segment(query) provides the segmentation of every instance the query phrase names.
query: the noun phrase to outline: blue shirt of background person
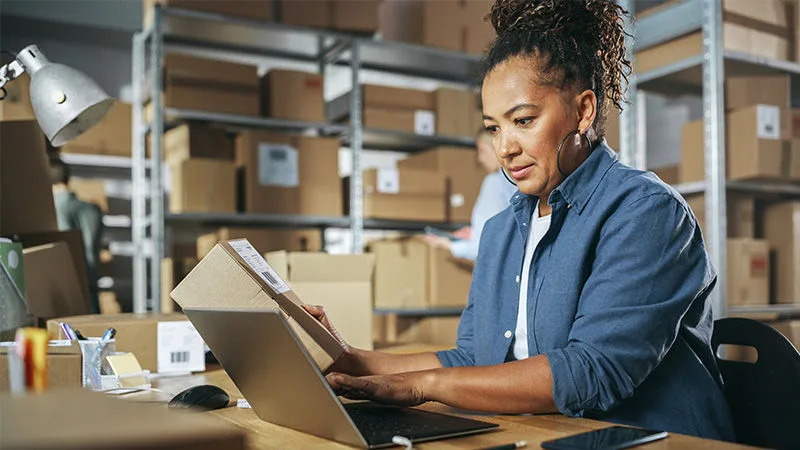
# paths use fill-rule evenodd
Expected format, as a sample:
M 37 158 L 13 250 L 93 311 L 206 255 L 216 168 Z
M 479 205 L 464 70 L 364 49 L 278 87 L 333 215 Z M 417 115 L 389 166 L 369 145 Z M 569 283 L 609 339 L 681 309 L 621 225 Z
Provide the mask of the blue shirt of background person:
M 652 175 L 622 165 L 603 141 L 605 117 L 610 109 L 624 102 L 624 80 L 630 68 L 625 49 L 623 10 L 614 0 L 497 0 L 489 16 L 498 36 L 485 58 L 482 94 L 484 124 L 491 133 L 497 158 L 521 191 L 508 208 L 486 223 L 467 306 L 460 322 L 456 349 L 437 353 L 393 355 L 347 347 L 326 378 L 341 395 L 403 405 L 437 401 L 461 409 L 501 413 L 556 413 L 589 417 L 712 438 L 733 439 L 733 430 L 711 346 L 712 314 L 708 296 L 716 281 L 695 218 L 677 193 Z M 532 219 L 550 217 L 547 229 L 525 263 L 526 246 Z M 527 357 L 515 359 L 515 325 L 520 311 L 526 311 Z M 330 327 L 323 310 L 309 306 L 309 311 Z M 529 277 L 521 279 L 527 264 Z

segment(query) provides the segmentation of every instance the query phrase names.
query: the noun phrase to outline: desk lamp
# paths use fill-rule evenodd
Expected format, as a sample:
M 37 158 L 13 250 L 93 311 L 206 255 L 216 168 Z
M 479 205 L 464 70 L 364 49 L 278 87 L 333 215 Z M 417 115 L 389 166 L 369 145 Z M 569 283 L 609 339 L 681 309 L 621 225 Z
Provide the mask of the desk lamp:
M 30 45 L 14 56 L 14 61 L 0 67 L 0 102 L 6 97 L 5 85 L 27 71 L 31 79 L 30 88 L 30 100 L 39 125 L 52 145 L 56 147 L 63 145 L 87 131 L 104 117 L 114 102 L 91 78 L 79 71 L 61 64 L 51 63 L 35 45 Z M 31 324 L 22 293 L 17 289 L 4 265 L 0 270 L 0 336 L 13 332 L 15 328 Z

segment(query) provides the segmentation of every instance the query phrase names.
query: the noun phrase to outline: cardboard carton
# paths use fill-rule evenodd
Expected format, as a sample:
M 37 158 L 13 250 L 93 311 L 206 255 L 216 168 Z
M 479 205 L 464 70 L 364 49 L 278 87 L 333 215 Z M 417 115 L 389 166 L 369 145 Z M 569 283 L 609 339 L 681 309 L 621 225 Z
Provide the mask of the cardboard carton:
M 279 3 L 280 17 L 281 22 L 292 25 L 316 28 L 328 28 L 331 23 L 331 6 L 332 0 L 305 0 L 301 1 L 291 0 L 284 0 Z
M 343 31 L 365 34 L 374 34 L 379 28 L 379 10 L 380 2 L 377 0 L 333 0 L 331 14 L 332 28 Z
M 483 19 L 490 13 L 494 0 L 465 0 L 463 8 L 464 38 L 463 51 L 474 54 L 483 55 L 496 37 L 495 31 L 492 25 L 487 21 Z
M 769 246 L 766 241 L 748 238 L 728 239 L 727 250 L 727 287 L 726 294 L 728 306 L 748 306 L 765 305 L 769 303 L 769 285 L 770 273 Z
M 446 179 L 436 171 L 398 168 L 399 169 L 370 169 L 363 172 L 363 213 L 365 218 L 373 218 L 403 220 L 415 220 L 441 222 L 446 219 Z M 344 199 L 345 207 L 345 213 L 349 215 L 349 195 L 345 195 Z M 344 187 L 343 192 L 349 192 L 350 177 L 344 179 Z
M 436 99 L 434 94 L 428 91 L 376 85 L 362 85 L 362 103 L 365 110 L 384 110 L 412 112 L 417 111 L 433 111 L 436 107 Z M 350 99 L 351 93 L 346 93 L 326 105 L 328 120 L 339 121 L 348 119 L 350 110 Z
M 59 148 L 64 153 L 107 155 L 131 157 L 132 143 L 132 105 L 116 101 L 101 121 L 85 133 Z
M 472 125 L 472 116 L 477 106 L 475 102 L 475 94 L 471 91 L 447 88 L 439 88 L 434 93 L 436 105 L 435 115 L 436 119 L 436 133 L 440 135 L 468 137 L 473 137 L 478 130 L 477 128 L 473 129 Z
M 246 240 L 233 240 L 217 244 L 214 248 L 171 293 L 172 298 L 184 309 L 193 307 L 214 308 L 241 308 L 248 309 L 279 308 L 287 315 L 288 322 L 321 370 L 325 371 L 344 351 L 342 346 L 334 336 L 312 316 L 302 308 L 303 301 L 299 297 L 281 278 Z
M 169 205 L 171 213 L 198 212 L 204 212 L 231 213 L 236 211 L 236 166 L 234 162 L 228 161 L 198 158 L 169 163 L 172 175 L 172 185 Z
M 657 169 L 653 169 L 653 172 L 664 182 L 668 184 L 675 184 L 679 183 L 679 165 L 672 165 L 670 166 L 665 166 Z
M 196 257 L 202 259 L 209 253 L 218 242 L 236 239 L 246 239 L 260 252 L 266 253 L 281 250 L 293 252 L 316 252 L 323 251 L 321 231 L 316 229 L 302 230 L 268 229 L 224 227 L 213 232 L 204 234 L 198 237 L 196 248 Z
M 314 122 L 325 122 L 325 104 L 323 92 L 323 80 L 322 75 L 289 70 L 280 70 L 272 69 L 262 79 L 261 85 L 262 105 L 262 115 L 267 117 Z
M 199 259 L 194 257 L 186 258 L 180 258 L 175 257 L 171 258 L 166 258 L 162 259 L 161 270 L 161 313 L 171 313 L 176 311 L 175 303 L 170 296 L 171 291 L 176 287 L 178 283 L 184 279 L 199 262 Z
M 183 314 L 135 314 L 125 313 L 121 314 L 88 315 L 56 318 L 47 321 L 47 329 L 51 339 L 64 339 L 58 323 L 65 322 L 78 329 L 87 337 L 101 337 L 109 327 L 116 329 L 116 351 L 121 352 L 132 352 L 136 357 L 143 369 L 161 373 L 172 372 L 205 371 L 205 350 L 202 340 Z M 179 354 L 182 358 L 171 358 Z
M 447 179 L 446 207 L 447 211 L 446 220 L 452 222 L 469 222 L 474 204 L 477 199 L 483 180 L 487 174 L 477 161 L 475 151 L 457 147 L 439 147 L 434 149 L 414 154 L 406 159 L 398 161 L 398 167 L 402 170 L 408 169 L 427 170 L 435 171 Z
M 190 159 L 198 158 L 216 159 L 230 161 L 235 159 L 234 143 L 225 130 L 194 123 L 187 123 L 168 131 L 164 134 L 163 149 L 164 159 L 174 164 Z
M 383 38 L 390 41 L 398 41 L 431 46 L 456 51 L 462 51 L 464 46 L 463 8 L 459 0 L 424 1 L 420 0 L 385 0 L 380 7 L 380 25 Z
M 467 303 L 472 272 L 471 267 L 454 258 L 446 250 L 433 248 L 416 238 L 408 239 L 390 239 L 370 242 L 369 251 L 375 254 L 374 300 L 376 308 L 418 308 L 463 306 Z
M 45 138 L 36 122 L 31 121 L 0 122 L 0 236 L 9 236 L 20 233 L 48 232 L 58 229 L 49 170 L 49 162 L 46 153 Z
M 220 1 L 198 0 L 144 0 L 143 21 L 145 29 L 152 21 L 152 12 L 153 6 L 157 3 L 170 7 L 188 9 L 256 20 L 267 21 L 275 20 L 276 13 L 274 10 L 276 6 L 276 1 L 272 0 L 230 0 Z
M 783 109 L 791 107 L 790 101 L 791 97 L 790 77 L 786 75 L 762 75 L 758 76 L 745 76 L 729 77 L 725 79 L 725 110 L 737 109 L 760 104 L 774 105 Z
M 606 142 L 609 147 L 616 151 L 619 151 L 621 143 L 620 138 L 620 117 L 621 111 L 614 106 L 610 105 L 606 109 L 605 136 Z
M 22 75 L 5 85 L 6 92 L 6 96 L 4 100 L 0 102 L 0 122 L 7 121 L 35 121 L 36 117 L 31 105 L 29 93 L 30 91 L 30 78 L 27 73 L 23 73 Z
M 744 195 L 727 192 L 727 224 L 728 238 L 751 238 L 755 237 L 755 198 Z M 696 217 L 702 232 L 705 228 L 706 212 L 705 198 L 704 195 L 693 195 L 686 199 L 688 205 Z
M 14 414 L 3 414 L 0 423 L 3 430 L 14 430 L 0 435 L 0 447 L 7 450 L 35 449 L 70 450 L 74 449 L 97 450 L 109 448 L 151 450 L 163 449 L 188 450 L 210 450 L 214 449 L 241 450 L 246 449 L 246 431 L 201 414 L 179 414 L 162 407 L 114 398 L 105 394 L 92 392 L 82 389 L 66 389 L 51 392 L 44 395 L 13 396 L 8 394 L 0 396 L 0 409 Z
M 282 278 L 290 283 L 292 288 L 304 301 L 324 307 L 328 317 L 348 344 L 361 349 L 372 349 L 372 286 L 371 282 L 374 265 L 374 255 L 330 255 L 322 253 L 288 252 L 280 251 L 265 254 L 265 258 L 268 263 Z
M 289 214 L 299 214 L 319 216 L 340 216 L 342 211 L 341 188 L 338 173 L 338 155 L 339 143 L 338 139 L 305 137 L 255 131 L 241 133 L 236 141 L 237 163 L 242 169 L 241 189 L 242 209 L 247 212 L 258 213 Z
M 76 341 L 51 341 L 47 349 L 47 389 L 70 388 L 80 388 L 82 384 L 82 358 L 80 348 Z M 3 342 L 0 346 L 0 392 L 9 392 L 10 388 L 9 381 L 9 372 L 8 351 L 13 347 L 7 346 Z
M 364 127 L 370 129 L 389 130 L 400 131 L 422 135 L 433 135 L 436 133 L 435 124 L 435 115 L 433 112 L 424 110 L 412 110 L 368 107 L 363 110 L 362 120 Z
M 26 283 L 25 294 L 28 309 L 39 324 L 51 318 L 91 313 L 91 309 L 88 305 L 70 253 L 69 247 L 64 241 L 24 249 L 23 254 L 25 278 L 31 282 Z
M 438 345 L 444 347 L 455 347 L 456 343 L 458 326 L 460 321 L 460 317 L 405 317 L 394 314 L 374 315 L 373 335 L 375 342 L 381 345 L 416 344 L 421 343 Z
M 770 247 L 774 253 L 773 276 L 773 290 L 775 303 L 795 303 L 800 301 L 800 243 L 800 202 L 789 202 L 765 206 L 763 213 L 763 229 L 764 237 L 769 243 Z

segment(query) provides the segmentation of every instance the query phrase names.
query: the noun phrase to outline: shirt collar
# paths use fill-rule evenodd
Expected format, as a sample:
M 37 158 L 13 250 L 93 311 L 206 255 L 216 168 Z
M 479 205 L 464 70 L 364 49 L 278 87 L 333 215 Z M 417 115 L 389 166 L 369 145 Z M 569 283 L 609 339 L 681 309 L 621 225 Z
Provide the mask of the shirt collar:
M 574 208 L 580 214 L 588 203 L 608 170 L 618 159 L 617 154 L 603 140 L 590 154 L 588 158 L 553 191 L 547 202 L 552 205 L 562 197 L 569 207 Z

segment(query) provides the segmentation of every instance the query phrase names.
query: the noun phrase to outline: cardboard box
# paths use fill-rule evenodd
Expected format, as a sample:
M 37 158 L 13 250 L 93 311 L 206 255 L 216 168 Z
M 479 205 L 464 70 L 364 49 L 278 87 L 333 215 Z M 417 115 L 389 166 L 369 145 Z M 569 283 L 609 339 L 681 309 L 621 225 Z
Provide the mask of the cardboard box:
M 36 122 L 32 121 L 0 122 L 0 236 L 9 236 L 20 233 L 31 233 L 52 231 L 58 229 L 49 170 L 49 161 L 46 153 L 45 138 Z
M 288 281 L 299 297 L 310 303 L 323 306 L 328 317 L 348 344 L 361 349 L 372 349 L 372 287 L 371 283 L 375 260 L 374 255 L 330 255 L 323 253 L 311 253 L 279 251 L 265 254 L 265 260 L 284 280 Z
M 456 51 L 463 51 L 464 43 L 463 10 L 460 0 L 423 1 L 419 0 L 384 0 L 380 7 L 380 26 L 382 35 L 385 40 L 425 45 Z
M 425 135 L 433 135 L 436 131 L 436 120 L 434 110 L 436 106 L 435 96 L 431 92 L 374 85 L 362 85 L 362 122 L 366 128 L 396 130 Z M 350 92 L 335 99 L 326 105 L 326 115 L 330 121 L 346 121 L 350 116 Z
M 296 214 L 319 216 L 340 216 L 342 209 L 342 197 L 338 171 L 339 139 L 304 137 L 255 131 L 241 133 L 236 141 L 237 163 L 242 168 L 240 184 L 241 188 L 242 210 L 253 213 Z
M 608 105 L 606 111 L 607 113 L 605 125 L 605 137 L 607 145 L 615 151 L 619 151 L 621 147 L 620 128 L 620 117 L 621 113 L 619 109 L 612 105 Z
M 106 184 L 105 180 L 99 179 L 90 179 L 71 177 L 69 183 L 69 188 L 79 200 L 97 205 L 103 212 L 108 213 L 108 197 L 106 193 Z
M 27 73 L 23 73 L 22 75 L 5 85 L 6 92 L 6 96 L 4 100 L 0 102 L 0 122 L 7 121 L 35 121 L 36 117 L 33 111 L 29 96 L 30 88 L 30 78 Z
M 173 291 L 171 297 L 184 309 L 193 307 L 216 308 L 221 307 L 247 309 L 279 308 L 288 315 L 287 319 L 296 334 L 323 373 L 344 351 L 342 346 L 334 336 L 312 316 L 300 306 L 304 303 L 298 296 L 274 271 L 251 245 L 245 240 L 233 240 L 218 244 Z
M 788 320 L 786 321 L 782 321 L 770 323 L 771 326 L 782 334 L 794 345 L 796 349 L 800 348 L 800 320 Z
M 415 110 L 434 110 L 436 107 L 436 98 L 432 92 L 419 90 L 376 85 L 362 85 L 362 102 L 365 107 L 388 108 Z
M 262 79 L 261 87 L 262 103 L 262 116 L 320 123 L 325 121 L 324 83 L 322 75 L 289 70 L 270 70 Z
M 263 21 L 270 21 L 275 20 L 276 12 L 275 13 L 276 2 L 272 0 L 230 0 L 220 1 L 198 0 L 144 0 L 144 14 L 143 19 L 144 27 L 147 27 L 152 21 L 152 11 L 154 4 L 158 3 L 167 6 L 177 8 L 189 9 L 212 13 Z
M 363 213 L 365 218 L 373 218 L 403 220 L 415 220 L 441 222 L 445 220 L 447 207 L 445 202 L 446 196 L 446 179 L 437 172 L 428 170 L 406 169 L 370 169 L 363 172 L 362 178 L 363 184 Z M 346 177 L 343 182 L 343 192 L 349 193 L 350 178 Z M 344 195 L 345 214 L 349 214 L 349 195 Z
M 764 208 L 763 215 L 763 229 L 764 237 L 769 243 L 770 247 L 774 253 L 773 268 L 773 299 L 775 303 L 795 303 L 800 301 L 800 248 L 800 202 L 789 202 L 770 205 Z
M 460 317 L 405 317 L 392 314 L 374 316 L 373 327 L 374 331 L 373 335 L 375 342 L 383 345 L 412 344 L 422 343 L 440 345 L 444 347 L 450 346 L 455 347 L 457 338 L 457 330 L 460 321 Z
M 668 184 L 675 184 L 679 183 L 679 165 L 673 165 L 671 166 L 667 166 L 656 169 L 653 169 L 653 172 L 664 182 Z
M 47 347 L 47 389 L 72 388 L 80 388 L 82 384 L 82 358 L 80 348 L 76 341 L 63 341 L 59 342 L 51 342 Z M 0 393 L 10 391 L 9 380 L 9 371 L 8 352 L 11 347 L 0 344 Z
M 368 107 L 363 110 L 362 120 L 364 127 L 370 129 L 393 130 L 422 135 L 432 135 L 436 134 L 435 123 L 435 115 L 432 111 L 379 108 Z
M 184 279 L 199 262 L 199 258 L 166 258 L 162 259 L 161 270 L 161 313 L 172 313 L 176 311 L 175 303 L 170 296 L 171 291 L 176 287 L 178 283 Z
M 195 158 L 204 158 L 231 161 L 235 159 L 234 143 L 225 130 L 194 123 L 188 123 L 168 131 L 164 134 L 163 149 L 164 159 L 173 164 Z
M 769 246 L 766 241 L 748 238 L 740 238 L 727 240 L 727 285 L 726 294 L 728 306 L 745 306 L 768 305 L 770 297 L 769 293 L 770 273 L 770 257 Z
M 379 10 L 380 2 L 377 0 L 334 0 L 332 4 L 331 19 L 333 28 L 338 30 L 363 34 L 374 34 L 379 28 Z
M 223 227 L 211 233 L 203 234 L 197 238 L 196 257 L 202 259 L 209 253 L 218 242 L 239 239 L 247 239 L 260 253 L 264 253 L 282 250 L 293 252 L 314 252 L 323 251 L 321 231 L 316 229 L 302 230 L 243 228 Z
M 172 178 L 172 184 L 169 203 L 171 213 L 198 212 L 204 212 L 231 213 L 236 211 L 236 166 L 234 162 L 218 160 L 197 158 L 185 160 L 175 163 L 170 163 Z
M 0 447 L 7 450 L 37 449 L 68 450 L 78 449 L 93 450 L 114 448 L 119 449 L 159 450 L 167 448 L 177 450 L 210 450 L 214 449 L 245 450 L 247 441 L 247 431 L 202 414 L 182 414 L 149 404 L 119 399 L 105 394 L 92 392 L 82 389 L 64 389 L 41 395 L 28 395 L 22 396 L 0 395 L 0 410 L 15 412 L 3 415 L 0 424 L 3 430 L 13 430 L 13 432 L 4 432 L 0 438 Z
M 410 169 L 435 171 L 447 179 L 446 207 L 447 211 L 446 220 L 452 222 L 470 222 L 473 208 L 479 194 L 482 183 L 487 174 L 477 161 L 475 151 L 457 147 L 440 147 L 430 150 L 414 154 L 406 159 L 398 161 L 398 166 L 401 170 Z
M 64 241 L 24 249 L 23 254 L 25 277 L 28 281 L 25 288 L 25 294 L 29 312 L 33 315 L 38 323 L 43 323 L 48 319 L 73 315 L 90 314 L 91 308 L 87 302 L 76 270 L 72 263 L 73 259 L 68 246 Z
M 436 121 L 435 126 L 436 133 L 440 135 L 451 136 L 472 137 L 477 133 L 478 129 L 473 127 L 472 118 L 476 105 L 474 92 L 463 90 L 447 88 L 439 88 L 434 93 L 436 107 L 435 112 Z
M 472 272 L 471 266 L 453 257 L 446 250 L 433 248 L 416 238 L 376 240 L 369 244 L 369 251 L 375 254 L 376 260 L 374 283 L 374 300 L 376 308 L 417 308 L 465 306 L 468 298 Z
M 791 107 L 790 101 L 791 97 L 790 79 L 789 75 L 762 75 L 758 76 L 749 76 L 729 77 L 725 78 L 725 110 L 732 110 L 760 104 L 774 105 L 783 109 Z
M 100 314 L 120 314 L 122 311 L 121 305 L 117 299 L 116 293 L 112 291 L 100 291 L 98 295 Z
M 130 157 L 132 153 L 132 105 L 116 101 L 109 110 L 105 117 L 96 125 L 79 137 L 60 147 L 60 151 L 64 153 L 91 154 L 121 156 Z
M 183 314 L 134 314 L 126 313 L 114 315 L 89 315 L 66 317 L 47 320 L 47 329 L 51 339 L 64 339 L 59 326 L 60 322 L 66 322 L 78 329 L 87 337 L 101 337 L 108 328 L 116 328 L 115 344 L 117 352 L 132 352 L 136 357 L 143 369 L 161 373 L 180 371 L 205 371 L 205 348 L 202 340 Z M 180 362 L 170 362 L 170 355 L 179 353 L 186 358 Z
M 755 237 L 755 201 L 753 197 L 727 192 L 727 226 L 728 238 L 751 238 Z M 694 195 L 687 198 L 687 203 L 695 215 L 701 230 L 705 230 L 706 210 L 705 199 L 704 195 Z
M 491 12 L 491 8 L 494 3 L 494 0 L 464 0 L 463 14 L 465 41 L 463 47 L 463 51 L 474 54 L 483 55 L 496 37 L 496 33 L 491 23 L 483 19 Z
M 281 0 L 279 6 L 281 22 L 292 25 L 316 28 L 328 28 L 332 22 L 331 17 L 331 6 L 332 0 Z

